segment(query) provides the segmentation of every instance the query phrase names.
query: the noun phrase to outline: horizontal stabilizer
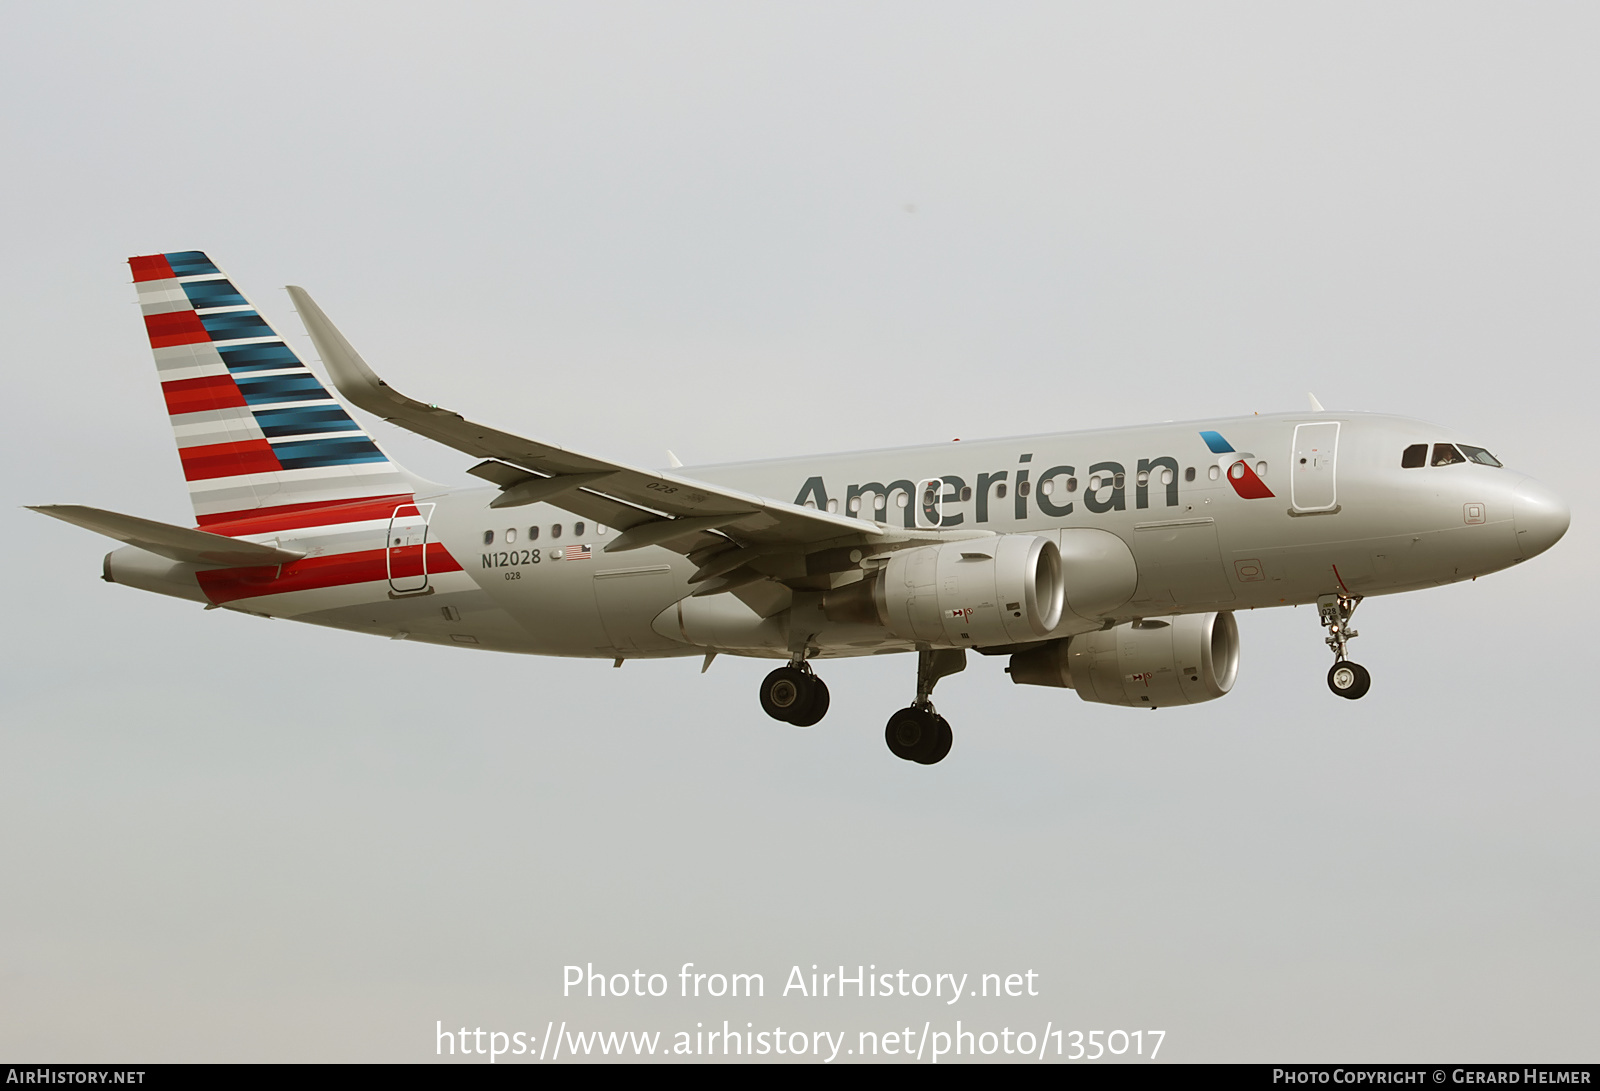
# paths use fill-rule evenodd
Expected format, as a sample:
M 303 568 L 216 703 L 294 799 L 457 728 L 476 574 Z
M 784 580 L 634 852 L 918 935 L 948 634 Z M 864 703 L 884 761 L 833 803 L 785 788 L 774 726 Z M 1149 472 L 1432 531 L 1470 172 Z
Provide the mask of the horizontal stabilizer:
M 208 567 L 242 567 L 286 564 L 305 555 L 301 552 L 282 549 L 199 530 L 186 528 L 80 505 L 30 506 L 30 509 L 104 535 L 174 561 Z

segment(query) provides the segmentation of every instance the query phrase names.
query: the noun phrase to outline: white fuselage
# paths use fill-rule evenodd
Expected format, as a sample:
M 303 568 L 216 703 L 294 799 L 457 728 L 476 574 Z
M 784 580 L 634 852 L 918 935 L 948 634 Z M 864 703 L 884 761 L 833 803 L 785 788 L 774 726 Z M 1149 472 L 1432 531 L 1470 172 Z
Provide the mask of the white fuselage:
M 899 527 L 1048 536 L 1088 528 L 1113 534 L 1132 551 L 1138 583 L 1126 600 L 1095 612 L 1098 621 L 1306 603 L 1328 594 L 1381 595 L 1471 578 L 1510 566 L 1549 547 L 1565 528 L 1565 507 L 1544 487 L 1516 470 L 1474 463 L 1402 468 L 1405 447 L 1455 441 L 1447 430 L 1417 421 L 1379 415 L 1315 413 L 1148 426 L 703 467 L 684 472 L 707 482 Z M 617 534 L 548 504 L 490 509 L 496 490 L 417 489 L 417 515 L 254 536 L 307 554 L 307 562 L 349 559 L 344 572 L 308 587 L 267 568 L 219 593 L 214 577 L 200 596 L 188 567 L 122 550 L 108 558 L 108 574 L 121 581 L 262 614 L 442 644 L 533 654 L 622 658 L 700 654 L 710 650 L 779 657 L 790 655 L 799 625 L 817 657 L 860 655 L 914 647 L 870 623 L 826 621 L 818 606 L 824 592 L 862 578 L 850 565 L 809 579 L 749 584 L 744 591 L 688 600 L 695 563 L 663 547 L 607 553 Z M 1083 631 L 1082 620 L 1064 620 L 1057 636 Z

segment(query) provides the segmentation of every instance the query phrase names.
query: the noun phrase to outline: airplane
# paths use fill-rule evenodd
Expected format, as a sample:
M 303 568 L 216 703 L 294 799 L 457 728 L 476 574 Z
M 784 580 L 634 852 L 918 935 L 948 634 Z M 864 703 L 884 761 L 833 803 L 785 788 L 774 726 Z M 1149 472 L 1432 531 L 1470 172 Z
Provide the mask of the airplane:
M 1352 615 L 1363 598 L 1442 585 L 1508 568 L 1551 548 L 1569 528 L 1569 508 L 1554 491 L 1446 428 L 1391 415 L 1327 411 L 1311 397 L 1311 411 L 698 467 L 641 469 L 490 427 L 400 393 L 378 377 L 302 287 L 286 289 L 340 397 L 335 397 L 205 252 L 181 251 L 128 259 L 196 518 L 189 528 L 72 504 L 32 509 L 126 543 L 103 558 L 104 580 L 220 608 L 453 647 L 614 660 L 703 656 L 703 672 L 720 653 L 782 661 L 758 692 L 767 716 L 799 727 L 817 724 L 829 710 L 829 691 L 813 664 L 832 658 L 915 652 L 915 699 L 888 719 L 884 740 L 895 757 L 931 766 L 949 755 L 954 732 L 930 699 L 938 681 L 966 667 L 968 651 L 1006 659 L 1013 683 L 1073 689 L 1086 702 L 1150 709 L 1216 700 L 1232 690 L 1240 658 L 1236 610 L 1313 603 L 1334 659 L 1326 684 L 1340 698 L 1363 698 L 1371 673 L 1348 657 Z M 386 456 L 344 402 L 469 456 L 482 487 L 450 488 L 415 476 Z

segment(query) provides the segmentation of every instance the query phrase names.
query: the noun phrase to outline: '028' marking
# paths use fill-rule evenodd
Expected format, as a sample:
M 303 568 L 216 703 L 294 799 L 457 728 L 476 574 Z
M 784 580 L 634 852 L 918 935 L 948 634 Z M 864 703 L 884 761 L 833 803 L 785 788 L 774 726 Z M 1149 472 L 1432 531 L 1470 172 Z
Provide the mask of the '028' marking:
M 481 567 L 485 569 L 507 567 L 517 565 L 536 564 L 540 563 L 540 549 L 514 550 L 481 554 Z

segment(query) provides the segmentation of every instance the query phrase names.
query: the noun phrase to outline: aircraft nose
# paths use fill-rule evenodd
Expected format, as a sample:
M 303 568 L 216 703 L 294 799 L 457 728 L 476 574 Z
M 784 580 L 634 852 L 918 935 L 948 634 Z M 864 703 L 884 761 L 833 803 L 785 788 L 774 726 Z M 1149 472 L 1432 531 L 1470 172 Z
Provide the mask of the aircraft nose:
M 1514 521 L 1520 550 L 1524 558 L 1530 558 L 1550 548 L 1564 535 L 1570 524 L 1570 511 L 1565 502 L 1551 489 L 1534 479 L 1527 478 L 1517 486 L 1514 497 Z

